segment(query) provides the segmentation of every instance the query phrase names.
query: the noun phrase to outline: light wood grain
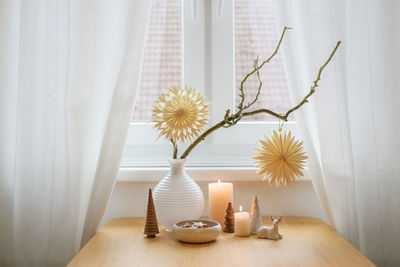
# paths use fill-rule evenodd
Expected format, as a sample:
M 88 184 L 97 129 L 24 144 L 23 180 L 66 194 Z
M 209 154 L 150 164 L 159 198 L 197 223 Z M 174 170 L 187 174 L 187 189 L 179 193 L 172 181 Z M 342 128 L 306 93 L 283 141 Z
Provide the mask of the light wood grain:
M 368 259 L 320 219 L 303 217 L 283 217 L 278 229 L 284 238 L 279 241 L 260 239 L 253 236 L 249 237 L 239 237 L 229 233 L 223 233 L 216 242 L 198 245 L 181 243 L 173 239 L 171 235 L 162 228 L 157 238 L 148 239 L 143 235 L 144 218 L 123 218 L 111 220 L 99 231 L 68 265 L 70 267 L 83 266 L 87 267 L 94 266 L 120 267 L 127 266 L 211 266 L 340 266 L 374 266 Z M 269 219 L 263 217 L 263 224 L 270 224 Z

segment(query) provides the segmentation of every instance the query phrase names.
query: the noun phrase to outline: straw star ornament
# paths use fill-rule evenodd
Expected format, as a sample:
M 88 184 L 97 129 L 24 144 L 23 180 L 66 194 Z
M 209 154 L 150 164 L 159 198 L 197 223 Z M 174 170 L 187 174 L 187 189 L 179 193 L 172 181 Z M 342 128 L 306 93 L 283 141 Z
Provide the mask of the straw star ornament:
M 160 134 L 166 138 L 175 142 L 187 142 L 198 136 L 200 133 L 204 131 L 208 121 L 208 103 L 200 93 L 192 88 L 182 87 L 174 87 L 176 88 L 169 89 L 167 93 L 160 96 L 153 108 L 152 116 L 152 120 L 155 124 L 155 128 L 159 130 Z
M 257 152 L 254 158 L 257 164 L 258 174 L 264 175 L 264 179 L 269 181 L 270 184 L 276 183 L 277 187 L 281 183 L 285 185 L 289 185 L 296 181 L 296 177 L 303 176 L 303 171 L 306 159 L 308 158 L 305 153 L 302 144 L 304 143 L 297 140 L 292 136 L 290 131 L 287 133 L 278 133 L 274 131 L 272 136 L 259 141 L 259 147 L 255 148 Z

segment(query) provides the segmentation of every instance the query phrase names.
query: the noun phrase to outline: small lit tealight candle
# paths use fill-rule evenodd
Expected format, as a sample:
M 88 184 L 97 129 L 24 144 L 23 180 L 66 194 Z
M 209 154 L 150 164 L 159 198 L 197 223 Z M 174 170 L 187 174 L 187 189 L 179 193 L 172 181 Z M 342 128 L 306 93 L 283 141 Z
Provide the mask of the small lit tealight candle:
M 240 236 L 248 236 L 251 234 L 250 233 L 249 212 L 243 212 L 242 207 L 241 205 L 239 208 L 239 212 L 236 212 L 234 218 L 235 216 L 235 223 L 234 221 L 235 229 L 235 235 Z

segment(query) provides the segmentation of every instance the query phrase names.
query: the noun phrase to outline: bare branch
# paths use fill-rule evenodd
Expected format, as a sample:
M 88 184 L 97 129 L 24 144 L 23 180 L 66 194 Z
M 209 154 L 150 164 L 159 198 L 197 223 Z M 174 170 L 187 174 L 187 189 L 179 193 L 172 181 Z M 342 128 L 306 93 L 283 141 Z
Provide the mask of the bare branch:
M 318 86 L 318 82 L 320 81 L 321 75 L 326 66 L 327 66 L 333 57 L 339 47 L 342 41 L 338 41 L 335 47 L 326 61 L 320 68 L 318 72 L 317 76 L 310 89 L 309 93 L 295 106 L 290 109 L 283 115 L 284 114 L 279 114 L 270 110 L 266 109 L 260 109 L 249 112 L 247 112 L 243 113 L 243 117 L 253 116 L 254 115 L 262 113 L 266 113 L 284 121 L 287 121 L 290 114 L 298 109 L 303 105 L 308 102 L 308 100 L 315 91 L 315 90 Z
M 291 113 L 298 109 L 303 105 L 308 102 L 308 100 L 315 91 L 316 87 L 318 87 L 318 83 L 320 80 L 320 79 L 322 72 L 324 69 L 329 63 L 333 57 L 341 43 L 341 41 L 338 41 L 334 49 L 327 60 L 320 68 L 316 79 L 310 89 L 309 93 L 305 96 L 301 102 L 300 102 L 295 106 L 287 111 L 285 115 L 281 118 L 286 121 L 287 121 L 287 119 Z
M 250 107 L 257 101 L 259 96 L 261 92 L 262 84 L 262 82 L 260 78 L 260 73 L 258 69 L 258 55 L 256 61 L 255 59 L 254 68 L 257 69 L 257 73 L 256 71 L 258 81 L 259 83 L 259 87 L 258 87 L 256 95 L 253 101 L 247 104 L 242 110 L 248 109 Z
M 252 116 L 258 114 L 265 113 L 282 120 L 287 121 L 290 114 L 298 109 L 303 105 L 308 102 L 308 100 L 315 91 L 319 81 L 322 73 L 325 68 L 329 63 L 333 57 L 341 43 L 341 41 L 338 41 L 334 49 L 327 60 L 320 68 L 317 75 L 316 79 L 310 89 L 310 92 L 304 97 L 302 101 L 295 106 L 288 110 L 284 115 L 267 109 L 260 109 L 252 111 L 247 112 L 243 112 L 243 105 L 244 97 L 242 100 L 239 111 L 234 114 L 230 115 L 230 110 L 227 110 L 225 114 L 224 119 L 204 132 L 196 139 L 193 142 L 184 152 L 180 158 L 183 159 L 187 157 L 194 147 L 202 141 L 210 134 L 220 128 L 228 128 L 238 123 L 243 117 L 247 117 Z M 255 69 L 249 74 L 244 79 L 241 84 L 251 75 L 258 72 L 267 61 L 264 61 L 261 65 L 257 67 L 255 63 Z M 291 28 L 285 27 L 277 48 L 276 51 L 277 51 L 282 40 L 286 29 L 290 29 Z M 250 103 L 250 106 L 257 101 L 259 93 L 257 93 L 256 100 Z M 258 90 L 261 91 L 262 82 L 259 80 L 260 84 Z M 271 58 L 275 55 L 273 54 L 270 58 Z
M 274 51 L 269 58 L 268 58 L 264 61 L 257 67 L 256 67 L 244 77 L 245 78 L 241 81 L 239 89 L 239 97 L 241 97 L 241 101 L 238 106 L 237 108 L 240 112 L 243 108 L 243 105 L 245 100 L 244 85 L 248 78 L 261 69 L 265 64 L 270 62 L 275 55 L 277 54 L 283 40 L 285 34 L 287 30 L 292 29 L 291 27 L 284 27 L 278 43 Z

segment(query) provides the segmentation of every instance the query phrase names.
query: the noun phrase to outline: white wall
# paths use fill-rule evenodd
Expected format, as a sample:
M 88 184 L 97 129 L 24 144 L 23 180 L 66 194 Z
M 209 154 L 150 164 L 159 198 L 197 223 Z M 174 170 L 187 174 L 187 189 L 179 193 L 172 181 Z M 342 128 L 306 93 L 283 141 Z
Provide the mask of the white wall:
M 315 194 L 311 181 L 300 181 L 288 187 L 278 187 L 269 185 L 263 181 L 258 182 L 234 182 L 234 204 L 236 209 L 239 204 L 243 205 L 245 210 L 249 210 L 254 193 L 258 196 L 261 210 L 263 215 L 302 216 L 306 216 L 324 218 L 323 213 Z M 103 220 L 102 225 L 109 220 L 113 218 L 124 217 L 145 217 L 149 187 L 154 188 L 157 182 L 118 182 L 114 190 Z M 208 182 L 200 181 L 198 183 L 203 191 L 206 201 L 205 206 L 204 215 L 208 215 Z

